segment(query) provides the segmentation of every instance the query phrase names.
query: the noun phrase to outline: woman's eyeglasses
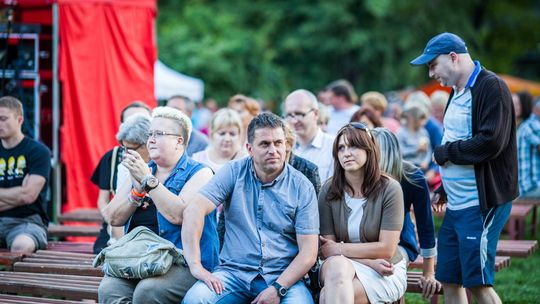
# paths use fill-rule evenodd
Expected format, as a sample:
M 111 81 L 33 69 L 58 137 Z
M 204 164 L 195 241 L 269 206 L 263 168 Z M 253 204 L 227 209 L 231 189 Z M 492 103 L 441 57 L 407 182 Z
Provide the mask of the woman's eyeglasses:
M 121 140 L 120 144 L 121 146 L 124 151 L 127 150 L 131 150 L 135 151 L 139 149 L 143 146 L 145 145 L 145 143 L 137 145 L 138 146 L 129 146 L 125 145 Z

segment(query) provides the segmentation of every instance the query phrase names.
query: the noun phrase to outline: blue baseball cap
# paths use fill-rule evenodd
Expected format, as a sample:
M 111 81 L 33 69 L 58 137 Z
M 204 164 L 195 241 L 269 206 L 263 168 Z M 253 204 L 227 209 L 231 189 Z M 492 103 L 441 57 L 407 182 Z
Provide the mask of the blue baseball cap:
M 415 59 L 410 62 L 411 65 L 423 65 L 428 63 L 434 59 L 439 55 L 444 54 L 448 54 L 454 52 L 458 54 L 463 53 L 468 53 L 468 51 L 465 42 L 460 37 L 456 35 L 451 33 L 446 32 L 437 35 L 430 40 L 427 44 L 422 54 Z

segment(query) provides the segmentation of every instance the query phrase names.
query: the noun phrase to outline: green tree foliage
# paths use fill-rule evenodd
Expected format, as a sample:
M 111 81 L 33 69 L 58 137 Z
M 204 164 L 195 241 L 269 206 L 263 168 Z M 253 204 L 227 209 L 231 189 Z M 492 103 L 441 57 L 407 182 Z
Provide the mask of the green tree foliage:
M 165 63 L 185 73 L 202 78 L 205 82 L 207 96 L 215 97 L 223 105 L 232 94 L 242 93 L 278 103 L 291 89 L 304 88 L 316 91 L 334 79 L 345 78 L 351 81 L 359 92 L 370 90 L 384 91 L 422 84 L 427 80 L 426 68 L 412 68 L 408 62 L 422 51 L 428 39 L 439 32 L 448 31 L 460 34 L 468 43 L 471 54 L 489 68 L 500 73 L 516 73 L 515 62 L 527 54 L 540 54 L 540 5 L 534 0 L 499 1 L 491 0 L 426 1 L 414 0 L 352 0 L 330 1 L 305 0 L 289 1 L 243 1 L 239 0 L 221 1 L 194 1 L 160 0 L 157 26 L 159 55 Z M 537 66 L 535 77 L 540 77 Z

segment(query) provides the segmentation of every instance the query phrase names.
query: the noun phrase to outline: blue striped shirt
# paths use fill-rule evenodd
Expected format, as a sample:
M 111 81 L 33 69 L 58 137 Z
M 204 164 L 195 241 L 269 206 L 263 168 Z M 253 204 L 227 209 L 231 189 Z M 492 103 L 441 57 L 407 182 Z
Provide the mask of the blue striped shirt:
M 461 92 L 457 92 L 450 101 L 444 117 L 444 133 L 442 141 L 443 145 L 448 142 L 463 141 L 472 138 L 472 102 L 471 87 L 474 86 L 476 79 L 481 69 L 480 62 L 475 62 L 476 67 L 469 80 L 466 86 Z M 446 165 L 439 167 L 443 185 L 448 199 L 448 208 L 451 210 L 459 210 L 479 205 L 479 197 L 474 169 L 474 165 L 457 165 L 447 161 Z
M 518 171 L 520 196 L 536 188 L 540 185 L 540 153 L 539 149 L 540 141 L 540 119 L 534 113 L 529 118 L 522 123 L 517 132 L 518 158 Z

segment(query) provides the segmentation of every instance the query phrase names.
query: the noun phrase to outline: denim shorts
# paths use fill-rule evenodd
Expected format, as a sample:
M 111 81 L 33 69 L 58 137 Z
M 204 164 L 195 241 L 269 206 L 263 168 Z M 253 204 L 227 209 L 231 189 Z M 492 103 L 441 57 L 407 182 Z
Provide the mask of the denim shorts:
M 10 217 L 0 217 L 0 248 L 6 248 L 10 249 L 12 244 L 16 237 L 23 234 L 29 236 L 34 242 L 36 249 L 45 249 L 47 245 L 47 229 L 44 225 L 41 217 L 38 213 L 30 216 L 22 218 Z

